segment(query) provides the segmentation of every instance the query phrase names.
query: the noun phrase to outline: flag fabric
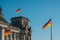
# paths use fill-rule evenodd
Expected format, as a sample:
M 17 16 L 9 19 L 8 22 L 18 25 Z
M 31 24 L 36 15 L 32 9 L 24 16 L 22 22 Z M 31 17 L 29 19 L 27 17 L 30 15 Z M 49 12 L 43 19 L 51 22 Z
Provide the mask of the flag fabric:
M 16 11 L 17 13 L 21 12 L 21 9 L 19 7 Z
M 51 27 L 52 23 L 51 24 L 51 19 L 49 19 L 49 20 L 42 28 L 43 30 L 47 28 L 47 27 Z
M 4 36 L 10 35 L 10 30 L 7 30 L 4 32 Z

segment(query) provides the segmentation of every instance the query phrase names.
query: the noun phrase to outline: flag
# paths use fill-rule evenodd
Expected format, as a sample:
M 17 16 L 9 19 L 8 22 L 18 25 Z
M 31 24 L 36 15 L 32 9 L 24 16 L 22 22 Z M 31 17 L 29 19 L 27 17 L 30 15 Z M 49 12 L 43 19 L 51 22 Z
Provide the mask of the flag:
M 7 30 L 4 32 L 4 36 L 10 35 L 10 30 Z
M 51 27 L 52 23 L 51 24 L 51 19 L 49 19 L 49 20 L 42 28 L 43 30 L 47 28 L 47 27 Z
M 16 11 L 17 13 L 21 12 L 21 9 L 19 7 Z

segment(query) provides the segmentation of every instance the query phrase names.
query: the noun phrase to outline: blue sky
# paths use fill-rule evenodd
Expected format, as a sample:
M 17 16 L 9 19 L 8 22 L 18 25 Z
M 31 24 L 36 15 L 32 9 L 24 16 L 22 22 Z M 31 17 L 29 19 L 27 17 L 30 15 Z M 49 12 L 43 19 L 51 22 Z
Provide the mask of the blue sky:
M 29 24 L 31 25 L 32 29 L 32 40 L 50 40 L 50 28 L 45 29 L 47 30 L 42 30 L 42 26 L 51 18 L 52 18 L 52 35 L 53 33 L 52 37 L 53 35 L 53 40 L 60 40 L 59 36 L 60 38 L 60 0 L 0 0 L 0 6 L 2 7 L 3 11 L 2 12 L 4 16 L 4 17 L 10 24 L 10 20 L 12 17 L 23 16 L 29 18 L 30 22 Z M 17 14 L 16 12 L 16 8 L 17 9 L 20 8 L 21 8 L 21 13 Z

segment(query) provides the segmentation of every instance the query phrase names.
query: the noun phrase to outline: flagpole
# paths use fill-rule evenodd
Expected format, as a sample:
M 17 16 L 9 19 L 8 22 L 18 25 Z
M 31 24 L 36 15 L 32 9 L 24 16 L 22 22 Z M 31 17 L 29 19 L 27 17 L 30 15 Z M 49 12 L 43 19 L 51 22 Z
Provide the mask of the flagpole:
M 52 40 L 52 21 L 51 21 L 51 40 Z M 51 19 L 52 20 L 52 19 Z

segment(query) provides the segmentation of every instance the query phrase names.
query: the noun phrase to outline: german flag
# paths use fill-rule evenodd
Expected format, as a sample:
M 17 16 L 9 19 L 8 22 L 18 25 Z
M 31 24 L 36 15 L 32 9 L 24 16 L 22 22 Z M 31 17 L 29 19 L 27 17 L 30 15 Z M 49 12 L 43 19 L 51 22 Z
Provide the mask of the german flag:
M 4 34 L 4 36 L 10 35 L 10 30 L 6 30 Z
M 51 19 L 49 19 L 49 20 L 42 28 L 43 30 L 47 28 L 47 27 L 51 27 L 52 23 L 51 24 Z
M 17 13 L 21 12 L 21 9 L 19 7 L 16 11 Z

